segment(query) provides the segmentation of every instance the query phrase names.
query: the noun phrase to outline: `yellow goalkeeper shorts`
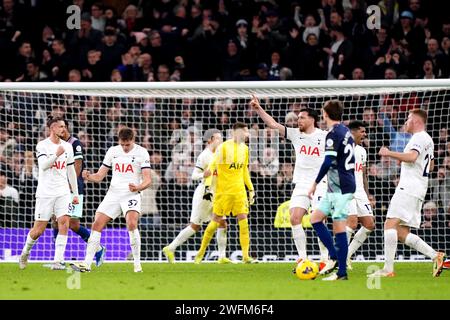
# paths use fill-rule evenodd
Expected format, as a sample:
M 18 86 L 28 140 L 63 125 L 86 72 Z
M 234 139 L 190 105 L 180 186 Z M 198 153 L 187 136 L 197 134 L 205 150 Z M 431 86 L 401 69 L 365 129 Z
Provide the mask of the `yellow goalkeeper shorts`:
M 235 216 L 239 214 L 248 214 L 249 210 L 247 197 L 240 194 L 216 194 L 213 200 L 213 213 L 219 216 L 230 215 Z

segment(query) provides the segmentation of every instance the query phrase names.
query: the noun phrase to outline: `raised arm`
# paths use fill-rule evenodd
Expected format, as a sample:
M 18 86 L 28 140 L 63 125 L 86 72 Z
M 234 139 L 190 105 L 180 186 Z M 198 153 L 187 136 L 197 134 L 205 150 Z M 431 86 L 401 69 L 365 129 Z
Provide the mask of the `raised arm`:
M 102 181 L 106 176 L 109 170 L 109 168 L 104 165 L 102 165 L 97 172 L 98 173 L 92 174 L 86 170 L 84 170 L 82 174 L 83 178 L 85 181 L 98 183 Z
M 379 153 L 380 156 L 386 156 L 397 160 L 403 162 L 411 163 L 415 162 L 419 155 L 419 152 L 415 150 L 411 150 L 407 152 L 396 152 L 392 151 L 385 147 L 381 147 Z
M 255 110 L 267 126 L 272 129 L 277 129 L 279 132 L 280 136 L 284 137 L 285 133 L 285 127 L 277 122 L 262 108 L 258 99 L 255 95 L 252 95 L 252 99 L 250 103 L 251 107 Z

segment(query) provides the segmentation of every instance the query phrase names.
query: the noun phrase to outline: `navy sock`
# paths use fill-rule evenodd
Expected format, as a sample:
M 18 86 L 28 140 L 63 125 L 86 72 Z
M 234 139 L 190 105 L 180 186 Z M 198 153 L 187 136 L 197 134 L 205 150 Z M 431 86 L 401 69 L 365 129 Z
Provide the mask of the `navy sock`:
M 87 243 L 89 239 L 90 235 L 90 231 L 86 228 L 82 226 L 80 226 L 78 231 L 76 233 Z
M 338 233 L 335 235 L 336 247 L 338 248 L 337 252 L 339 267 L 337 274 L 339 276 L 345 276 L 347 275 L 346 268 L 346 263 L 348 252 L 348 248 L 347 237 L 346 232 L 340 232 L 342 233 Z
M 312 225 L 318 236 L 322 242 L 328 250 L 329 251 L 330 259 L 335 260 L 338 258 L 337 254 L 336 249 L 334 246 L 332 237 L 329 231 L 323 222 L 313 223 Z
M 54 229 L 53 230 L 53 235 L 55 241 L 59 232 L 58 228 Z

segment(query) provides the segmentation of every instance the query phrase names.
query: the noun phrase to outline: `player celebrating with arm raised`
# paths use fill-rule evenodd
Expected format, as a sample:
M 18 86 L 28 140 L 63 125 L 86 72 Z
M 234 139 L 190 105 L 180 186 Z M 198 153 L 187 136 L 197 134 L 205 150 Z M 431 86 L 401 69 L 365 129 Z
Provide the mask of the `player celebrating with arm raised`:
M 368 185 L 366 169 L 367 157 L 367 151 L 360 145 L 366 136 L 365 125 L 362 121 L 352 121 L 348 126 L 351 132 L 355 142 L 354 155 L 355 153 L 355 176 L 356 190 L 354 195 L 354 199 L 350 202 L 346 229 L 347 231 L 347 239 L 349 242 L 357 226 L 359 221 L 362 225 L 349 245 L 348 250 L 347 268 L 351 270 L 351 257 L 361 246 L 375 227 L 375 223 L 370 202 L 368 199 Z
M 36 156 L 38 160 L 39 172 L 38 184 L 36 194 L 35 222 L 33 227 L 29 232 L 27 236 L 26 242 L 19 260 L 19 265 L 20 269 L 24 269 L 27 265 L 29 255 L 32 248 L 35 243 L 45 230 L 49 220 L 55 214 L 58 224 L 59 232 L 55 242 L 55 249 L 54 262 L 51 268 L 54 270 L 65 270 L 64 255 L 67 242 L 68 232 L 70 220 L 69 210 L 69 206 L 78 204 L 78 190 L 76 174 L 74 167 L 74 157 L 71 145 L 61 139 L 65 128 L 64 119 L 55 117 L 49 119 L 47 125 L 50 131 L 50 136 L 46 139 L 39 142 L 36 147 Z
M 199 156 L 196 163 L 192 176 L 192 181 L 201 181 L 195 190 L 192 202 L 192 209 L 190 221 L 190 225 L 183 229 L 173 241 L 167 246 L 163 248 L 163 252 L 171 264 L 175 261 L 174 253 L 176 248 L 182 244 L 193 235 L 200 230 L 201 225 L 205 222 L 211 220 L 212 212 L 212 199 L 203 199 L 205 188 L 204 179 L 211 175 L 211 171 L 207 169 L 212 160 L 213 155 L 217 148 L 223 141 L 222 135 L 218 129 L 210 129 L 205 132 L 204 138 L 207 142 L 207 146 Z M 226 256 L 226 219 L 220 219 L 220 226 L 217 230 L 217 240 L 219 252 L 219 256 L 218 263 L 228 263 L 232 262 Z
M 253 263 L 257 261 L 249 256 L 249 248 L 250 242 L 248 221 L 247 216 L 249 212 L 249 205 L 253 204 L 254 200 L 254 190 L 248 169 L 249 157 L 248 147 L 245 142 L 249 135 L 248 126 L 243 123 L 238 122 L 233 125 L 233 138 L 226 141 L 218 147 L 208 168 L 213 174 L 205 180 L 205 190 L 204 199 L 210 199 L 212 196 L 211 190 L 212 178 L 216 176 L 216 187 L 213 200 L 213 217 L 206 229 L 203 237 L 201 247 L 195 258 L 195 263 L 201 263 L 207 248 L 217 228 L 219 227 L 224 216 L 232 215 L 238 218 L 240 244 L 242 249 L 243 263 Z M 245 187 L 247 187 L 249 194 L 248 200 Z
M 79 203 L 75 205 L 71 205 L 69 212 L 71 216 L 69 228 L 75 233 L 79 235 L 87 243 L 90 236 L 90 231 L 86 228 L 80 225 L 80 220 L 82 217 L 83 211 L 84 189 L 84 182 L 82 176 L 82 171 L 84 168 L 84 162 L 83 145 L 79 140 L 70 134 L 68 126 L 68 122 L 64 119 L 65 125 L 65 130 L 60 138 L 72 145 L 74 157 L 74 166 L 77 177 L 77 182 L 79 195 L 78 198 Z M 95 255 L 96 265 L 98 267 L 102 264 L 105 254 L 105 247 L 99 245 L 99 248 Z M 57 223 L 52 223 L 54 238 L 56 239 L 59 231 L 58 228 Z
M 140 191 L 144 190 L 149 187 L 151 183 L 150 162 L 148 151 L 135 143 L 134 133 L 131 128 L 123 127 L 118 134 L 119 145 L 111 147 L 108 149 L 101 167 L 94 175 L 84 169 L 83 174 L 83 178 L 87 181 L 99 183 L 104 179 L 110 169 L 113 169 L 109 190 L 97 210 L 86 252 L 84 262 L 70 264 L 75 271 L 84 272 L 90 272 L 92 262 L 100 244 L 101 232 L 109 222 L 123 214 L 125 217 L 128 230 L 134 263 L 134 272 L 142 272 L 141 262 L 140 264 L 141 241 L 138 226 L 139 215 L 141 210 L 141 198 Z
M 394 277 L 394 260 L 397 248 L 398 240 L 411 247 L 433 260 L 433 268 L 432 273 L 433 277 L 438 277 L 442 270 L 445 257 L 444 253 L 436 251 L 416 235 L 410 232 L 410 228 L 419 228 L 421 221 L 421 213 L 423 202 L 427 192 L 429 172 L 433 170 L 434 166 L 434 144 L 432 139 L 426 131 L 427 112 L 419 109 L 414 109 L 410 111 L 406 124 L 406 132 L 414 134 L 402 152 L 394 152 L 383 146 L 379 152 L 379 156 L 386 156 L 401 161 L 401 165 L 400 180 L 390 203 L 384 227 L 385 261 L 384 268 L 368 276 L 371 277 Z
M 324 158 L 325 140 L 327 132 L 318 128 L 319 117 L 316 111 L 308 108 L 300 110 L 298 118 L 298 128 L 288 128 L 278 123 L 268 114 L 264 111 L 258 100 L 254 95 L 250 104 L 258 114 L 269 128 L 278 130 L 280 135 L 285 137 L 290 140 L 295 150 L 296 158 L 293 180 L 295 186 L 290 203 L 290 220 L 292 227 L 292 234 L 299 258 L 298 263 L 302 260 L 307 259 L 306 246 L 306 235 L 302 225 L 302 219 L 310 207 L 315 208 L 326 190 L 326 177 L 322 180 L 313 200 L 308 197 L 308 189 L 316 177 Z M 325 263 L 328 259 L 328 251 L 319 240 L 319 245 L 321 253 L 321 260 Z
M 347 280 L 346 265 L 348 246 L 346 232 L 346 223 L 349 203 L 353 198 L 353 194 L 356 188 L 355 184 L 354 169 L 355 165 L 354 148 L 354 141 L 348 128 L 342 124 L 343 107 L 340 101 L 334 100 L 330 100 L 325 103 L 322 111 L 323 117 L 326 122 L 327 126 L 330 130 L 326 137 L 325 158 L 318 174 L 308 194 L 312 198 L 316 191 L 317 184 L 322 180 L 325 175 L 328 175 L 328 188 L 324 198 L 322 198 L 318 207 L 311 215 L 311 223 L 321 240 L 327 248 L 330 255 L 330 259 L 319 274 L 325 274 L 329 273 L 339 266 L 339 271 L 322 280 Z M 328 228 L 321 222 L 331 214 L 333 221 L 333 229 L 336 241 L 336 248 Z

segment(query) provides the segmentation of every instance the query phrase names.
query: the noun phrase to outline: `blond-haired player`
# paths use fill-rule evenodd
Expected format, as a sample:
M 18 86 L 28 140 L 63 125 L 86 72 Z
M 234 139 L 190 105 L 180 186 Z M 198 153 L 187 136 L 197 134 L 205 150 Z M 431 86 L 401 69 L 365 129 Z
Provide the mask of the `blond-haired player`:
M 203 199 L 205 187 L 204 179 L 211 175 L 211 171 L 207 169 L 212 160 L 214 153 L 219 145 L 224 141 L 221 132 L 217 129 L 208 129 L 204 135 L 204 140 L 207 141 L 207 146 L 198 157 L 192 176 L 192 181 L 200 181 L 199 185 L 196 187 L 192 201 L 192 208 L 190 220 L 190 224 L 182 230 L 172 242 L 162 250 L 170 263 L 175 262 L 175 252 L 177 247 L 181 245 L 197 232 L 200 230 L 202 224 L 211 220 L 212 212 L 212 199 Z M 226 256 L 226 220 L 221 218 L 219 227 L 216 234 L 219 254 L 218 263 L 228 263 L 232 262 Z
M 205 191 L 204 198 L 211 198 L 211 186 L 214 176 L 216 179 L 216 187 L 213 199 L 213 217 L 206 229 L 203 237 L 201 247 L 196 256 L 195 263 L 201 263 L 207 248 L 217 228 L 219 227 L 223 217 L 231 215 L 237 217 L 239 228 L 239 235 L 242 252 L 242 259 L 244 263 L 253 263 L 257 261 L 249 256 L 249 248 L 250 242 L 248 221 L 247 216 L 249 212 L 249 205 L 253 204 L 254 200 L 254 190 L 248 169 L 249 157 L 248 147 L 245 142 L 249 135 L 248 127 L 245 123 L 238 122 L 233 125 L 233 137 L 220 145 L 217 149 L 209 168 L 213 175 L 208 177 L 205 181 Z M 249 200 L 247 197 L 246 186 L 249 192 Z
M 373 277 L 394 277 L 394 260 L 397 249 L 398 240 L 409 246 L 433 260 L 433 268 L 432 273 L 433 277 L 438 277 L 442 270 L 446 254 L 436 251 L 416 235 L 410 232 L 410 228 L 419 228 L 421 221 L 421 213 L 423 202 L 427 192 L 429 172 L 433 170 L 434 166 L 434 144 L 432 139 L 426 131 L 427 114 L 424 110 L 414 109 L 410 111 L 406 124 L 406 131 L 413 134 L 403 152 L 394 152 L 385 147 L 380 148 L 379 155 L 395 159 L 401 162 L 400 180 L 390 203 L 384 227 L 385 263 L 384 268 L 368 276 Z

